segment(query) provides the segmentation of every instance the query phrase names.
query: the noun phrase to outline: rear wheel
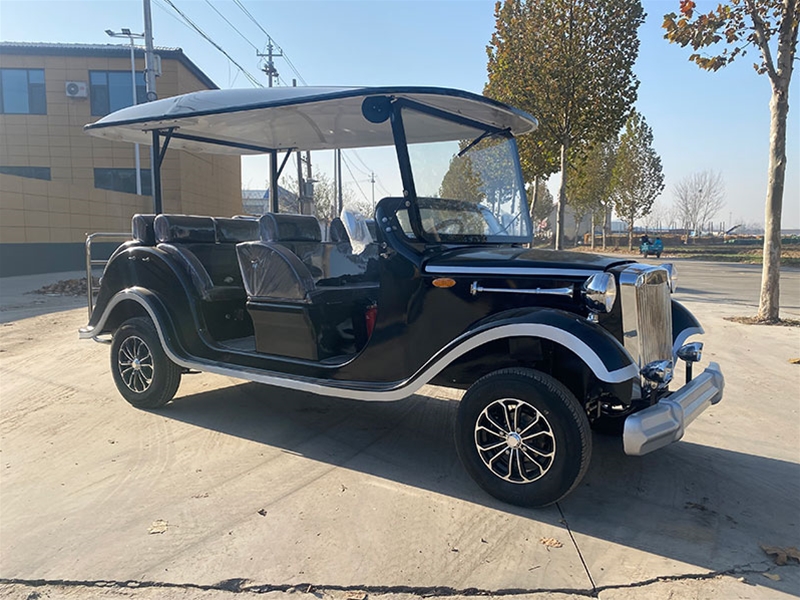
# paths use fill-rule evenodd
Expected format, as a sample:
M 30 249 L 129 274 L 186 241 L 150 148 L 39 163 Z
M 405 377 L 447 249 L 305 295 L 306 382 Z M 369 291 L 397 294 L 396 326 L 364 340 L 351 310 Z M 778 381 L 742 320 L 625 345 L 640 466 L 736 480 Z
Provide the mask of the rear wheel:
M 574 395 L 558 381 L 543 373 L 529 369 L 505 369 L 490 374 L 477 381 L 466 393 L 460 404 L 456 429 L 456 447 L 466 469 L 477 483 L 490 494 L 503 501 L 520 506 L 541 507 L 557 502 L 577 486 L 587 470 L 591 455 L 591 436 L 588 419 Z
M 181 369 L 166 356 L 151 319 L 138 317 L 125 321 L 114 334 L 111 347 L 111 368 L 114 381 L 119 392 L 129 403 L 138 408 L 157 408 L 164 405 L 174 397 L 180 383 Z

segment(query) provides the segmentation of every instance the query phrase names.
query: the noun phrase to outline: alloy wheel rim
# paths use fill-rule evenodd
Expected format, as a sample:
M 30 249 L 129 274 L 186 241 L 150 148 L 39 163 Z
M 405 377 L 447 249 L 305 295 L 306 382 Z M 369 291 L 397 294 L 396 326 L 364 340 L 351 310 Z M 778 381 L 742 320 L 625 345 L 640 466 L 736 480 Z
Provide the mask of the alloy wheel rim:
M 515 398 L 504 398 L 493 401 L 485 407 L 476 421 L 474 433 L 474 440 L 479 457 L 485 466 L 497 477 L 505 481 L 516 484 L 525 484 L 533 482 L 544 476 L 552 466 L 556 450 L 556 443 L 552 428 L 543 414 L 530 403 Z
M 148 390 L 152 382 L 154 369 L 152 355 L 146 343 L 139 336 L 129 336 L 121 344 L 118 353 L 118 367 L 121 378 L 126 387 L 136 393 L 142 393 Z

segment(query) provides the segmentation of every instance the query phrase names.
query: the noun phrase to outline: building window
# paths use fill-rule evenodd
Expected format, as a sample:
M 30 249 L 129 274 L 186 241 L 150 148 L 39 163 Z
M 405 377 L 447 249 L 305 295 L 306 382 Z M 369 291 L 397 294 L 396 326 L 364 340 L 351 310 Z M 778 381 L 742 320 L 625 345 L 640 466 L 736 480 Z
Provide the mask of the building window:
M 0 69 L 0 113 L 7 114 L 46 114 L 46 104 L 45 77 L 43 69 Z
M 6 174 L 35 179 L 47 180 L 51 180 L 51 173 L 49 167 L 32 167 L 24 166 L 20 167 L 16 166 L 0 166 L 0 174 Z
M 135 194 L 136 192 L 136 171 L 132 168 L 94 168 L 94 184 L 96 188 Z M 141 186 L 143 195 L 151 195 L 151 177 L 149 169 L 141 169 Z
M 131 71 L 89 71 L 90 82 L 91 114 L 95 116 L 103 116 L 120 109 L 133 105 Z M 146 89 L 144 76 L 143 72 L 136 72 L 136 83 L 137 105 L 146 102 Z

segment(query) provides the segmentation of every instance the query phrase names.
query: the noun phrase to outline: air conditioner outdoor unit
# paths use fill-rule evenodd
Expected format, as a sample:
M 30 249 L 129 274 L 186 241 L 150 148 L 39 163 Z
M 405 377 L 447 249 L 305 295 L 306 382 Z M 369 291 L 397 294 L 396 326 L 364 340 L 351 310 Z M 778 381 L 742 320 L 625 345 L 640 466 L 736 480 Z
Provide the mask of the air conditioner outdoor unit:
M 65 91 L 67 97 L 76 98 L 84 98 L 88 96 L 88 87 L 86 82 L 78 81 L 67 81 L 65 84 Z

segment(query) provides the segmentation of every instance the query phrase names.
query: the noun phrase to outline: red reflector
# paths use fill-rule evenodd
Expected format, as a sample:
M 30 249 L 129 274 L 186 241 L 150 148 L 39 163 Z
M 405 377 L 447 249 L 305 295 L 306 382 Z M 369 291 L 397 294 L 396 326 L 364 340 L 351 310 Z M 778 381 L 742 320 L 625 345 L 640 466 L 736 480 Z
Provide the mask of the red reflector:
M 377 316 L 377 305 L 372 305 L 367 308 L 365 314 L 365 319 L 367 334 L 367 338 L 371 337 L 372 332 L 373 332 Z

